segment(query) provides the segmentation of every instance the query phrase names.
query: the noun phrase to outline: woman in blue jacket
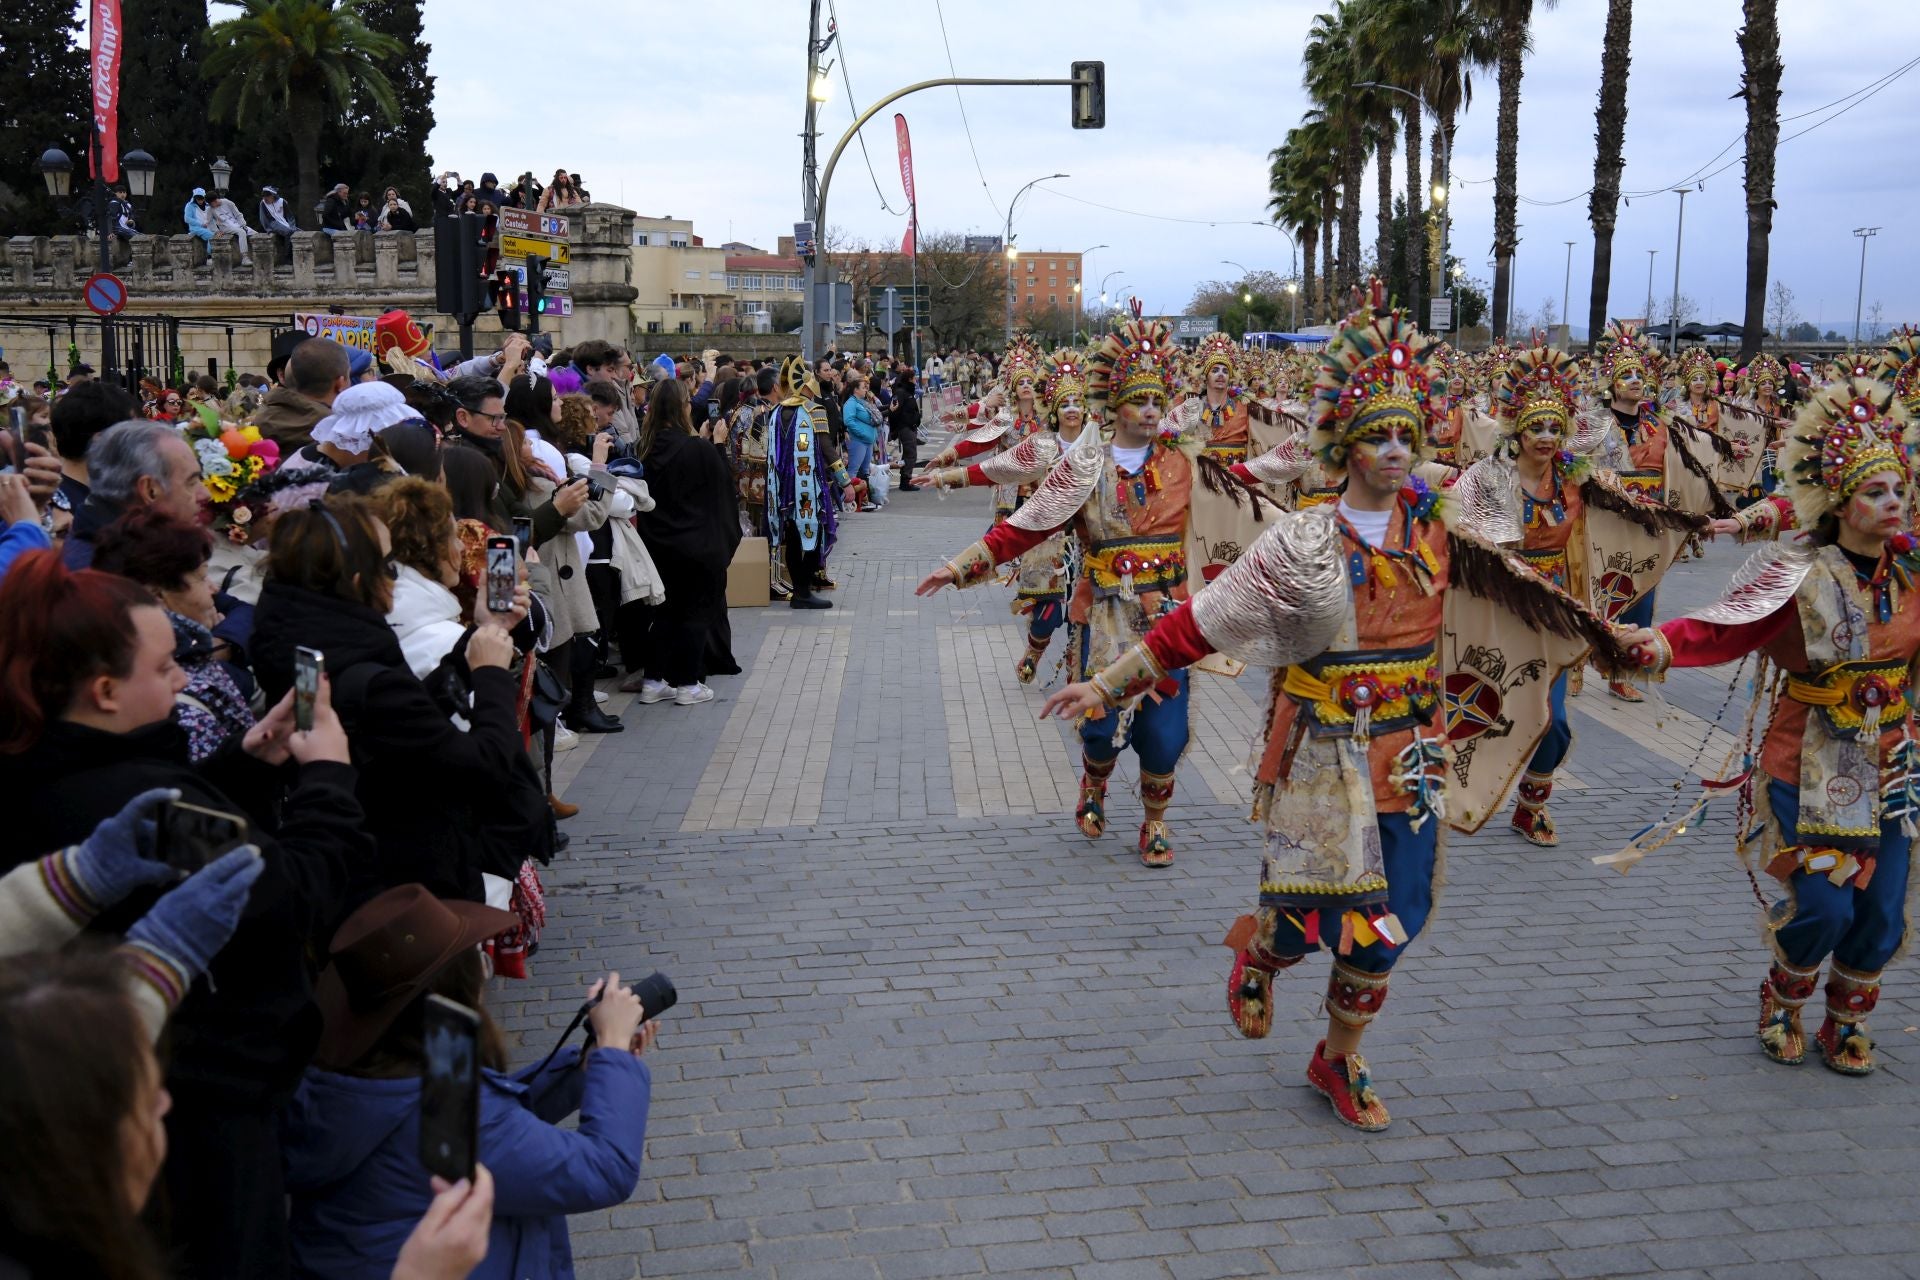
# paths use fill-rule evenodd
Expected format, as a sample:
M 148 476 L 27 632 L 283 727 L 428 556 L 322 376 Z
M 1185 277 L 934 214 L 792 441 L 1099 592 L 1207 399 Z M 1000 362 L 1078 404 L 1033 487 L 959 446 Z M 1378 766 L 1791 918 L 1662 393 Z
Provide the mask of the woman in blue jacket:
M 574 1273 L 565 1216 L 620 1205 L 638 1182 L 650 1092 L 650 1072 L 641 1055 L 655 1037 L 638 1001 L 614 973 L 594 986 L 588 1052 L 568 1049 L 540 1067 L 507 1074 L 500 1033 L 480 1006 L 486 975 L 479 942 L 517 924 L 516 916 L 477 904 L 435 899 L 417 884 L 390 889 L 352 915 L 336 936 L 315 996 L 326 1018 L 321 1047 L 283 1121 L 294 1275 L 313 1279 L 386 1276 L 433 1193 L 419 1150 L 423 1006 L 433 993 L 481 1012 L 478 1159 L 492 1174 L 496 1192 L 487 1258 L 472 1273 L 473 1280 L 568 1280 Z M 577 1109 L 581 1119 L 575 1131 L 556 1126 Z
M 868 381 L 865 376 L 851 377 L 842 409 L 847 441 L 847 467 L 850 475 L 864 479 L 881 429 L 881 415 L 871 400 Z

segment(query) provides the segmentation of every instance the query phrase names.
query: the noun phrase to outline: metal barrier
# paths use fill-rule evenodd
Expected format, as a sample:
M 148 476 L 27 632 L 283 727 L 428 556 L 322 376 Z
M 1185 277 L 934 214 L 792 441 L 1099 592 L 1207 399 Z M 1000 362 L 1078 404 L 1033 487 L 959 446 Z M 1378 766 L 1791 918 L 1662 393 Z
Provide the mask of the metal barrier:
M 181 326 L 224 329 L 227 340 L 226 369 L 235 367 L 234 335 L 238 329 L 268 328 L 274 338 L 292 328 L 290 316 L 258 317 L 185 318 L 161 315 L 122 315 L 111 318 L 111 342 L 117 358 L 116 380 L 137 394 L 143 378 L 161 384 L 177 384 L 187 378 L 180 342 Z M 47 344 L 46 377 L 55 384 L 63 381 L 77 357 L 82 329 L 97 339 L 103 326 L 100 318 L 88 313 L 59 314 L 42 312 L 30 315 L 0 315 L 0 339 L 23 330 L 43 334 Z M 13 359 L 16 380 L 30 381 L 39 374 Z M 217 365 L 206 371 L 220 377 L 221 370 Z

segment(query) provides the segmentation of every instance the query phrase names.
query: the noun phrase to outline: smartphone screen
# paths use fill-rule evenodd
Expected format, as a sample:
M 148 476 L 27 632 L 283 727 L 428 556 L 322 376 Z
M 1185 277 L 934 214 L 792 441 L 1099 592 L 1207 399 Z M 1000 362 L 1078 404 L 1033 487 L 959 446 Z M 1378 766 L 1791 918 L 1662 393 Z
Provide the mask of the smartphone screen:
M 517 575 L 517 545 L 514 537 L 493 536 L 487 539 L 486 603 L 489 613 L 502 614 L 512 611 Z
M 11 441 L 8 460 L 10 469 L 24 472 L 26 459 L 25 449 L 26 427 L 27 422 L 25 409 L 18 405 L 10 407 L 8 431 Z
M 296 729 L 301 732 L 309 732 L 313 729 L 315 703 L 319 694 L 320 682 L 324 667 L 324 657 L 320 651 L 304 647 L 296 647 L 294 657 L 294 709 Z
M 189 874 L 247 841 L 247 822 L 242 816 L 181 801 L 172 801 L 163 808 L 156 825 L 156 859 Z
M 532 532 L 532 522 L 530 517 L 513 517 L 512 521 L 513 535 L 520 555 L 524 558 L 530 548 Z
M 427 996 L 423 1013 L 423 1069 L 420 1109 L 420 1157 L 427 1170 L 452 1182 L 473 1176 L 477 1159 L 477 1127 L 479 1068 L 477 1055 L 478 1015 L 471 1009 L 436 995 Z

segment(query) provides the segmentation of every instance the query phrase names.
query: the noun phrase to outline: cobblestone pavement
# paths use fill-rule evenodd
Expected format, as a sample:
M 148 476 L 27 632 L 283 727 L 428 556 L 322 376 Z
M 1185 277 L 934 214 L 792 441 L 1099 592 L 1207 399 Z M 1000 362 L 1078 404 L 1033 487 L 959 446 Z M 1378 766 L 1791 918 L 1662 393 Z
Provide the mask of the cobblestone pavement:
M 1318 1029 L 1324 959 L 1280 977 L 1273 1037 L 1241 1041 L 1224 1013 L 1225 927 L 1246 905 L 1256 872 L 1241 761 L 1265 681 L 1196 677 L 1196 736 L 1174 804 L 1178 866 L 1150 872 L 1130 851 L 1139 802 L 1117 786 L 1109 838 L 1087 843 L 1070 824 L 1075 769 L 1064 729 L 1031 721 L 1040 693 L 1012 680 L 1020 639 L 1001 587 L 916 601 L 913 582 L 982 530 L 983 499 L 898 495 L 887 512 L 848 520 L 831 568 L 841 583 L 834 611 L 734 610 L 734 645 L 747 674 L 713 680 L 719 699 L 695 709 L 614 701 L 630 728 L 560 757 L 574 845 L 548 873 L 550 923 L 531 983 L 506 985 L 494 1002 L 524 1061 L 545 1052 L 595 973 L 670 971 L 682 993 L 660 1036 L 644 1176 L 630 1204 L 571 1221 L 582 1277 L 713 1275 L 792 1280 L 968 1276 L 1183 1280 L 1233 1276 L 1534 1277 L 1631 1276 L 1871 1277 L 1920 1274 L 1919 1000 L 1901 968 L 1874 1020 L 1884 1067 L 1865 1081 L 1766 1063 L 1751 1038 L 1762 961 L 1752 890 L 1732 857 L 1730 805 L 1624 877 L 1590 863 L 1667 809 L 1727 696 L 1727 672 L 1677 673 L 1661 706 L 1625 707 L 1591 679 L 1575 707 L 1574 780 L 1553 802 L 1563 847 L 1537 851 L 1492 822 L 1480 837 L 1452 841 L 1442 905 L 1402 965 L 1366 1048 L 1395 1125 L 1372 1139 L 1342 1128 L 1302 1078 Z M 1717 548 L 1663 587 L 1661 617 L 1707 597 L 1741 553 Z

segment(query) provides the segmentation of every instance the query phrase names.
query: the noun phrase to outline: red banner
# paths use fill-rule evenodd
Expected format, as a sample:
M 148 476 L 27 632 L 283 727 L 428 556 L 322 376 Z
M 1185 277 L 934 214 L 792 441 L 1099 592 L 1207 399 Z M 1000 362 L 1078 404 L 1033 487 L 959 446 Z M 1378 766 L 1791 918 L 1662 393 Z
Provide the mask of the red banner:
M 91 75 L 94 121 L 92 153 L 96 173 L 109 184 L 119 181 L 117 125 L 121 53 L 121 9 L 119 0 L 92 0 L 90 25 Z
M 917 205 L 913 172 L 910 135 L 907 122 L 903 114 L 895 113 L 897 147 L 904 191 L 909 205 L 909 226 L 901 248 L 904 256 L 913 257 L 916 247 Z

